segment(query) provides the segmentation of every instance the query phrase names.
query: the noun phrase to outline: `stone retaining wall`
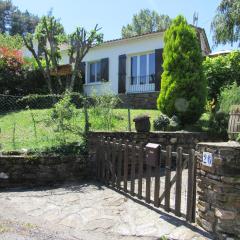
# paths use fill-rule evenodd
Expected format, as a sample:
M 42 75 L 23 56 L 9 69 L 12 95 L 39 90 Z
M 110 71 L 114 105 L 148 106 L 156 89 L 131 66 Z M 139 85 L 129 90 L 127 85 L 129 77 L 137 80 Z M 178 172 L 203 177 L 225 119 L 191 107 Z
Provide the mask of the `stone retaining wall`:
M 159 95 L 159 92 L 150 92 L 148 93 L 132 93 L 120 94 L 118 95 L 122 102 L 119 106 L 120 108 L 124 108 L 143 109 L 157 109 L 157 99 Z
M 20 187 L 24 186 L 28 187 L 35 186 L 42 186 L 61 182 L 75 180 L 80 180 L 90 176 L 89 169 L 87 163 L 87 157 L 81 156 L 66 156 L 62 157 L 44 156 L 35 157 L 37 156 L 17 155 L 0 155 L 0 188 L 7 187 Z
M 197 223 L 206 230 L 212 233 L 218 239 L 240 239 L 240 144 L 235 142 L 229 142 L 227 143 L 202 143 L 198 144 L 197 148 L 199 152 L 197 158 L 198 163 L 197 164 L 198 168 L 197 173 L 197 186 L 198 201 L 197 205 L 198 213 Z M 204 165 L 202 161 L 203 157 L 203 152 L 207 152 L 212 153 L 213 159 L 212 167 Z

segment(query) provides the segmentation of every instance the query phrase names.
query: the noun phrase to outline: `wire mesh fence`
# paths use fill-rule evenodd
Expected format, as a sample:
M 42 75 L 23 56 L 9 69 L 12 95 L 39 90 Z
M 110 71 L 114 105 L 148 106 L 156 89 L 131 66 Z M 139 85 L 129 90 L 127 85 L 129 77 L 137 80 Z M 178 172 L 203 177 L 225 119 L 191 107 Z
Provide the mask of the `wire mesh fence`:
M 87 131 L 109 131 L 120 130 L 127 131 L 131 129 L 130 122 L 130 112 L 126 109 L 115 109 L 118 99 L 114 96 L 108 96 L 96 97 L 93 99 L 88 99 L 78 94 L 73 94 L 68 99 L 62 95 L 34 95 L 24 96 L 0 95 L 0 151 L 8 151 L 26 149 L 42 149 L 63 146 L 74 143 L 78 144 L 83 142 L 83 134 Z
M 55 147 L 63 145 L 71 144 L 75 142 L 81 143 L 83 134 L 85 129 L 85 112 L 82 106 L 82 102 L 75 97 L 71 97 L 69 102 L 63 101 L 64 97 L 59 95 L 51 96 L 50 95 L 44 96 L 45 95 L 40 96 L 34 95 L 25 97 L 21 96 L 0 95 L 0 150 L 7 151 L 26 149 L 42 149 Z M 72 104 L 75 100 L 76 104 Z

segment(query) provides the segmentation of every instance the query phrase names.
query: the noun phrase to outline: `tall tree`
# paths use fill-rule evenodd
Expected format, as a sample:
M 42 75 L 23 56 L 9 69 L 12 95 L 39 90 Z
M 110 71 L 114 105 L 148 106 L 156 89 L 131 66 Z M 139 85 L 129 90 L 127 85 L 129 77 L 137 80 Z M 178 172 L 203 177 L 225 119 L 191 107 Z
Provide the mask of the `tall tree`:
M 203 74 L 202 63 L 203 58 L 201 52 L 200 45 L 197 36 L 196 30 L 190 26 L 188 24 L 186 20 L 183 16 L 178 16 L 173 22 L 169 29 L 165 32 L 164 36 L 163 67 L 164 70 L 162 75 L 161 88 L 160 94 L 157 103 L 161 112 L 171 117 L 174 115 L 178 116 L 183 125 L 196 122 L 204 111 L 207 89 L 206 81 Z
M 216 45 L 220 44 L 224 44 L 231 43 L 229 44 L 238 43 L 240 47 L 240 1 L 238 0 L 222 0 L 218 8 L 217 9 L 217 13 L 213 20 L 212 24 L 211 25 L 214 35 L 213 34 L 213 39 Z
M 167 29 L 170 25 L 171 24 L 171 20 L 169 16 L 167 15 L 159 15 L 156 11 L 152 11 L 148 9 L 143 9 L 138 13 L 133 16 L 132 23 L 122 27 L 122 37 L 127 38 L 125 37 L 130 37 L 156 31 L 163 31 Z
M 102 40 L 102 34 L 97 33 L 100 30 L 97 25 L 92 31 L 88 32 L 83 28 L 78 28 L 74 33 L 67 37 L 64 32 L 64 29 L 60 22 L 53 17 L 54 16 L 49 15 L 42 18 L 37 26 L 34 34 L 28 34 L 27 36 L 23 36 L 24 43 L 28 50 L 31 52 L 37 63 L 38 67 L 43 74 L 43 75 L 48 85 L 49 93 L 53 93 L 52 85 L 51 80 L 51 70 L 57 71 L 60 61 L 62 57 L 60 48 L 62 44 L 67 43 L 69 44 L 69 64 L 73 65 L 73 68 L 70 81 L 66 86 L 63 86 L 60 76 L 57 75 L 58 82 L 61 87 L 72 91 L 74 88 L 76 78 L 81 74 L 81 64 L 82 60 L 94 43 L 95 44 L 99 44 Z
M 93 45 L 97 45 L 101 43 L 103 40 L 103 34 L 99 33 L 100 27 L 99 29 L 97 24 L 94 29 L 89 32 L 87 32 L 84 28 L 78 27 L 74 33 L 69 36 L 70 47 L 69 48 L 69 63 L 74 65 L 73 69 L 70 83 L 67 87 L 69 91 L 72 91 L 74 87 L 75 83 L 76 80 L 79 75 L 81 75 L 81 63 L 84 57 L 85 57 L 89 50 Z
M 0 0 L 0 32 L 3 33 L 7 33 L 9 30 L 11 18 L 12 13 L 14 10 L 14 8 L 10 0 L 4 1 Z
M 27 48 L 32 54 L 36 61 L 38 66 L 46 80 L 50 93 L 54 93 L 53 92 L 51 81 L 51 69 L 56 69 L 59 64 L 59 60 L 61 59 L 60 45 L 67 41 L 64 29 L 60 22 L 50 15 L 49 15 L 41 18 L 41 19 L 35 30 L 35 34 L 30 34 L 30 33 L 23 37 L 24 43 Z M 60 77 L 58 77 L 58 81 L 61 87 L 62 83 Z
M 15 6 L 12 4 L 11 0 L 0 0 L 0 33 L 7 33 L 11 35 L 19 34 L 22 35 L 28 33 L 28 32 L 33 33 L 35 28 L 35 27 L 39 21 L 38 17 L 34 15 L 29 13 L 28 11 L 22 12 Z

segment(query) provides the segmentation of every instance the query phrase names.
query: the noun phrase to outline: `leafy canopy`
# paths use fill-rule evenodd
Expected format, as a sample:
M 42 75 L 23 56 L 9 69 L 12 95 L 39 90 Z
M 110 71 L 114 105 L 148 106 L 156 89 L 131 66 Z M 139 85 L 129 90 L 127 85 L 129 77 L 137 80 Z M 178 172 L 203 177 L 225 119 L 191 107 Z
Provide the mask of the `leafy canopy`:
M 23 44 L 23 43 L 22 39 L 20 35 L 11 36 L 7 34 L 1 34 L 0 32 L 0 46 L 6 48 L 8 48 L 10 50 L 20 50 L 22 48 Z
M 240 51 L 234 51 L 227 55 L 223 55 L 212 58 L 208 57 L 206 59 L 203 63 L 204 71 L 205 76 L 208 83 L 208 100 L 213 102 L 211 103 L 215 105 L 217 104 L 217 100 L 220 94 L 222 88 L 234 82 L 237 82 L 240 86 Z
M 230 111 L 232 106 L 236 105 L 240 105 L 240 86 L 237 86 L 236 82 L 234 82 L 234 83 L 223 88 L 220 95 L 219 99 L 220 105 L 219 103 L 220 111 L 224 112 L 228 114 Z
M 206 82 L 203 74 L 202 65 L 202 58 L 200 46 L 195 29 L 188 25 L 186 19 L 182 16 L 178 16 L 173 22 L 169 29 L 165 32 L 164 36 L 163 67 L 164 71 L 162 75 L 161 88 L 160 94 L 157 103 L 161 112 L 171 117 L 175 114 L 177 116 L 183 125 L 193 123 L 197 121 L 203 112 L 204 109 L 207 89 Z
M 157 31 L 163 31 L 167 29 L 170 25 L 171 24 L 171 20 L 169 16 L 167 15 L 160 15 L 155 11 L 151 11 L 148 9 L 141 9 L 139 13 L 134 15 L 132 21 L 132 23 L 122 27 L 122 37 L 124 37 L 125 38 L 152 32 Z
M 36 26 L 39 20 L 37 16 L 30 13 L 28 11 L 22 12 L 14 5 L 13 5 L 11 0 L 0 0 L 0 33 L 6 33 L 12 35 L 20 34 L 21 35 L 28 33 L 28 32 L 33 33 Z
M 61 92 L 66 90 L 73 91 L 76 83 L 76 79 L 81 77 L 81 64 L 82 60 L 92 46 L 98 44 L 102 42 L 103 36 L 100 32 L 97 24 L 94 29 L 88 32 L 83 27 L 78 27 L 75 32 L 68 36 L 64 33 L 64 28 L 59 20 L 55 19 L 51 12 L 46 16 L 42 17 L 40 21 L 35 30 L 34 34 L 28 34 L 23 37 L 24 43 L 27 48 L 32 54 L 40 71 L 41 71 L 48 86 L 49 92 L 53 93 L 51 70 L 58 73 L 58 68 L 60 64 L 61 56 L 61 48 L 65 43 L 66 50 L 68 50 L 69 60 L 69 65 L 71 65 L 72 69 L 71 73 L 67 80 L 63 82 L 61 78 L 60 74 L 56 74 L 57 81 Z
M 240 47 L 240 1 L 238 0 L 222 0 L 217 10 L 217 13 L 213 20 L 212 25 L 212 29 L 214 34 L 213 39 L 216 45 L 220 44 L 224 44 L 231 43 L 229 44 L 238 43 Z

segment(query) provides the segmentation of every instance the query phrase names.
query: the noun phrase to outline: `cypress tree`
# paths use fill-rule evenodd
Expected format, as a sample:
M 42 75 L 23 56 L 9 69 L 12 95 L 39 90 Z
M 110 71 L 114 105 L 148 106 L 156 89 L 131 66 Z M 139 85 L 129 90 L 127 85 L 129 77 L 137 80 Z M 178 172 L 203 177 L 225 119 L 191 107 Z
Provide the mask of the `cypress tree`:
M 178 16 L 173 22 L 169 29 L 165 33 L 164 37 L 163 66 L 163 70 L 160 94 L 157 101 L 157 105 L 161 112 L 171 117 L 175 115 L 181 120 L 182 125 L 195 123 L 200 117 L 204 110 L 207 92 L 207 85 L 204 77 L 202 64 L 203 58 L 201 53 L 201 49 L 196 30 L 187 23 L 186 19 L 182 16 Z

